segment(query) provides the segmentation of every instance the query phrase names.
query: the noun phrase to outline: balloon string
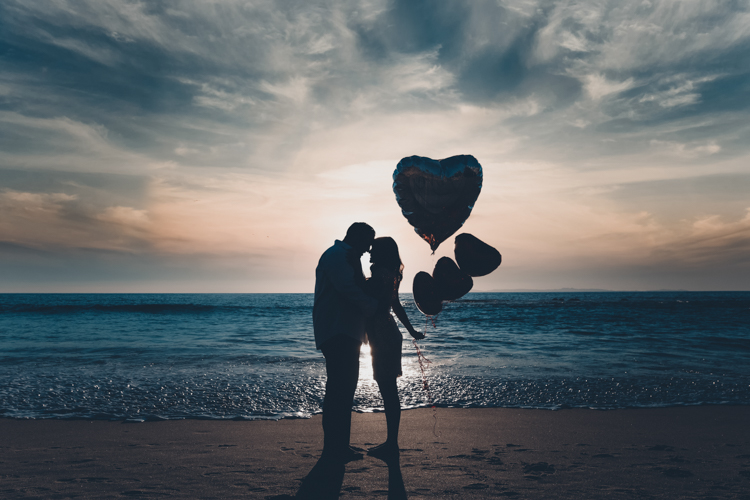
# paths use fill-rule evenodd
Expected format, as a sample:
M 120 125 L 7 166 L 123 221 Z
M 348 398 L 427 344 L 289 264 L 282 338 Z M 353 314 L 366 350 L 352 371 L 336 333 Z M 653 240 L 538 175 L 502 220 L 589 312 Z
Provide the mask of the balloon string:
M 416 339 L 412 339 L 412 342 L 415 347 L 417 353 L 419 365 L 423 380 L 423 389 L 427 394 L 430 404 L 432 404 L 431 392 L 430 391 L 429 384 L 426 377 L 426 365 L 433 363 L 428 359 L 426 358 L 417 344 Z
M 433 418 L 434 422 L 433 427 L 433 435 L 436 437 L 440 437 L 436 431 L 437 421 L 437 411 L 436 407 L 433 403 L 430 388 L 426 376 L 426 365 L 432 363 L 432 361 L 426 358 L 422 352 L 415 339 L 411 339 L 416 350 L 421 373 L 423 380 L 423 389 L 427 394 L 429 403 L 433 410 Z M 432 316 L 427 316 L 428 320 L 425 324 L 424 331 L 425 335 L 429 322 L 432 322 L 433 329 L 437 327 Z

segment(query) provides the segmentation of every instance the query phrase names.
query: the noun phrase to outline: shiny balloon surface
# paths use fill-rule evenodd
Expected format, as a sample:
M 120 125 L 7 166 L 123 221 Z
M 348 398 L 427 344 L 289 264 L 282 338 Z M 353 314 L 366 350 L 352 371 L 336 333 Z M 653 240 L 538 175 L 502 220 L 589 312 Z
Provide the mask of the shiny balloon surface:
M 398 203 L 404 216 L 413 227 L 416 233 L 429 244 L 433 252 L 437 249 L 439 245 L 459 229 L 469 216 L 480 193 L 483 179 L 482 167 L 472 155 L 459 155 L 440 160 L 434 160 L 426 157 L 414 156 L 402 158 L 393 174 L 393 189 Z

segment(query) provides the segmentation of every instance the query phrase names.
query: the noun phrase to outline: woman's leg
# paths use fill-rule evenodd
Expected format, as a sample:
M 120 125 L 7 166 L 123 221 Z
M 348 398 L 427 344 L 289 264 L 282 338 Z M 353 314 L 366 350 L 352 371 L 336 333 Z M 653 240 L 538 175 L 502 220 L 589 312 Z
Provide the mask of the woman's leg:
M 400 422 L 400 416 L 401 412 L 400 403 L 396 381 L 396 377 L 377 381 L 384 405 L 387 427 L 387 439 L 384 445 L 390 447 L 394 447 L 398 450 L 398 438 Z

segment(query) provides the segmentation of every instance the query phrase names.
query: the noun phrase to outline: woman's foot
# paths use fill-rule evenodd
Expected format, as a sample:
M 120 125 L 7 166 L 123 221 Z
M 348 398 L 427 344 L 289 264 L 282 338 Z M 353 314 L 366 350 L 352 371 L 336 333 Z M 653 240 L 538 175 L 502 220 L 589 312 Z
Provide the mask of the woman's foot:
M 386 442 L 384 443 L 368 449 L 367 454 L 374 457 L 383 459 L 395 457 L 399 455 L 399 446 L 395 443 Z
M 352 461 L 359 460 L 363 458 L 362 450 L 348 446 L 345 448 L 334 451 L 324 450 L 322 454 L 321 458 L 330 461 L 340 463 L 348 463 Z

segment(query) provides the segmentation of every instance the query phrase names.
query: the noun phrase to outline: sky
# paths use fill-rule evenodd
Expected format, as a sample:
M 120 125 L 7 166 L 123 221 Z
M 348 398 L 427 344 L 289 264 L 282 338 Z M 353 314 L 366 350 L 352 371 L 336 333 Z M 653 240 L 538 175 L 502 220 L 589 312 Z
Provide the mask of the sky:
M 416 155 L 437 159 L 470 153 L 483 165 L 483 190 L 462 229 L 499 249 L 504 263 L 491 275 L 475 279 L 475 290 L 590 288 L 617 290 L 748 290 L 750 268 L 750 1 L 640 1 L 426 0 L 270 1 L 3 0 L 0 4 L 0 292 L 312 292 L 317 258 L 356 221 L 370 222 L 379 236 L 395 237 L 405 266 L 403 291 L 410 291 L 413 274 L 431 271 L 438 257 L 453 255 L 452 237 L 434 255 L 403 218 L 392 190 L 392 173 L 401 158 Z

